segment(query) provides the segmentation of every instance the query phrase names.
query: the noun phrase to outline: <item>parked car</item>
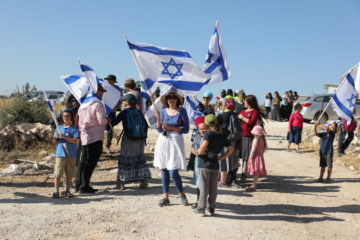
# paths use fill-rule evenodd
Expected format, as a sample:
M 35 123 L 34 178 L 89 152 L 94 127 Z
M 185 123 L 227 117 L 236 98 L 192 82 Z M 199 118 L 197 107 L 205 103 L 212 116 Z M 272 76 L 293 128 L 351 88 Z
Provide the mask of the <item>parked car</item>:
M 45 90 L 46 93 L 49 100 L 52 101 L 53 104 L 57 104 L 58 103 L 60 98 L 64 95 L 64 92 L 58 91 L 53 91 Z M 24 97 L 29 101 L 42 100 L 46 100 L 44 95 L 43 92 L 44 91 L 37 91 L 35 92 L 30 92 Z
M 336 113 L 333 109 L 331 103 L 329 105 L 320 120 L 319 119 L 320 116 L 324 109 L 331 99 L 333 95 L 334 94 L 317 94 L 313 95 L 307 96 L 302 96 L 298 98 L 298 100 L 293 104 L 299 103 L 301 104 L 303 108 L 302 107 L 301 113 L 303 116 L 305 122 L 309 122 L 313 120 L 315 121 L 318 120 L 321 122 L 325 122 L 328 120 L 337 120 L 338 118 L 337 114 Z M 358 98 L 356 101 L 355 108 L 358 114 L 359 112 L 360 114 L 360 101 Z

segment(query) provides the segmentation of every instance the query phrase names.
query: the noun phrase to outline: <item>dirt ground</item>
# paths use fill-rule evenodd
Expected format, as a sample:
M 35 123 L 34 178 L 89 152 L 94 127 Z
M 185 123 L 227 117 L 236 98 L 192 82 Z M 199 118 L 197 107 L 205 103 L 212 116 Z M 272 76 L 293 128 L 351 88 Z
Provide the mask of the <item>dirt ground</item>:
M 148 140 L 147 155 L 153 177 L 147 189 L 139 189 L 137 184 L 129 184 L 124 191 L 114 189 L 116 176 L 117 154 L 109 155 L 104 153 L 92 178 L 93 186 L 101 191 L 95 195 L 77 195 L 71 199 L 64 198 L 52 199 L 53 185 L 51 176 L 44 175 L 28 176 L 10 176 L 0 178 L 0 239 L 359 239 L 360 231 L 360 201 L 359 174 L 349 169 L 334 156 L 333 183 L 316 183 L 319 173 L 319 161 L 318 152 L 304 147 L 300 154 L 286 151 L 286 123 L 270 122 L 266 126 L 269 149 L 265 154 L 265 158 L 268 176 L 260 179 L 257 191 L 252 193 L 245 192 L 243 188 L 234 187 L 218 189 L 216 217 L 200 217 L 194 215 L 191 208 L 180 205 L 175 188 L 171 184 L 170 193 L 171 206 L 161 208 L 157 205 L 161 197 L 161 181 L 158 170 L 152 167 L 152 148 L 158 135 L 153 129 Z M 192 183 L 192 172 L 181 172 L 187 197 L 192 204 L 196 200 L 195 189 Z M 113 146 L 113 150 L 118 152 L 118 146 Z M 189 133 L 185 138 L 189 142 Z

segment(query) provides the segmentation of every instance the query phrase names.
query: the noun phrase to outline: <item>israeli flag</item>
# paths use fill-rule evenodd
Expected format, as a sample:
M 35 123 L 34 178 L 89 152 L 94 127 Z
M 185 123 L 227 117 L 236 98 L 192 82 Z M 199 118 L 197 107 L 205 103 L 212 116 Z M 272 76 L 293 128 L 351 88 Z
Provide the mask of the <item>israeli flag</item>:
M 156 115 L 156 109 L 158 109 L 159 111 L 163 108 L 163 104 L 162 104 L 159 96 L 152 105 L 146 110 L 145 115 L 147 117 L 149 125 L 151 128 L 155 129 L 156 127 L 157 120 Z M 156 108 L 155 109 L 154 103 L 156 106 Z
M 67 75 L 60 78 L 76 99 L 81 105 L 80 107 L 82 108 L 90 104 L 93 100 L 97 98 L 94 93 L 91 89 L 87 80 L 85 76 L 79 75 Z M 119 101 L 121 96 L 122 96 L 122 92 L 120 88 L 112 85 L 103 80 L 99 80 L 99 82 L 107 92 L 104 92 L 102 100 L 106 110 L 106 114 L 109 115 L 111 111 L 115 108 Z M 96 86 L 97 89 L 97 83 Z
M 346 119 L 348 124 L 350 124 L 354 109 L 356 101 L 356 92 L 354 80 L 354 68 L 343 77 L 341 84 L 337 89 L 336 92 L 333 96 L 331 103 L 333 108 L 336 112 L 339 117 L 342 118 Z
M 184 102 L 183 106 L 186 110 L 188 115 L 189 121 L 190 124 L 194 124 L 196 118 L 200 116 L 204 116 L 204 114 L 197 110 L 197 107 L 199 103 L 196 97 L 194 96 L 187 96 L 184 98 Z
M 215 29 L 213 34 L 210 40 L 209 48 L 203 68 L 204 72 L 208 74 L 211 74 L 211 78 L 208 84 L 211 84 L 224 81 L 231 77 L 230 69 L 229 68 L 225 50 L 223 44 L 219 29 L 219 24 L 217 20 Z
M 92 68 L 87 65 L 84 64 L 79 60 L 80 67 L 86 78 L 88 82 L 90 87 L 94 94 L 98 93 L 97 92 L 97 85 L 99 82 L 99 80 L 95 72 Z
M 204 73 L 198 65 L 197 65 L 188 52 L 164 48 L 146 44 L 127 41 L 128 45 L 133 56 L 141 77 L 144 88 L 151 94 L 155 91 L 159 84 L 164 84 L 169 85 L 178 92 L 184 95 L 192 96 L 197 94 L 203 86 L 207 84 L 207 81 L 210 77 L 210 75 Z
M 142 112 L 145 113 L 146 111 L 146 104 L 149 99 L 150 99 L 150 95 L 143 89 L 143 87 L 141 88 L 142 104 Z

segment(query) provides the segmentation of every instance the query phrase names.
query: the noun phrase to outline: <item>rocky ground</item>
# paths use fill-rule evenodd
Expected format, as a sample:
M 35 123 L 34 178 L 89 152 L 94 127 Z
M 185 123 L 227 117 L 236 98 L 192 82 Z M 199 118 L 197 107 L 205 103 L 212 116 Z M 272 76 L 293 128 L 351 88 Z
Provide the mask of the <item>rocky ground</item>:
M 45 174 L 47 163 L 44 155 L 37 159 L 39 171 L 31 172 L 24 172 L 20 175 L 12 175 L 6 174 L 0 177 L 0 235 L 2 239 L 215 239 L 357 239 L 360 234 L 360 195 L 358 166 L 356 162 L 349 164 L 352 158 L 358 157 L 357 146 L 357 139 L 348 151 L 348 156 L 341 159 L 334 158 L 335 162 L 333 175 L 334 179 L 332 183 L 317 183 L 319 164 L 317 140 L 311 134 L 312 124 L 305 125 L 303 143 L 300 154 L 286 151 L 286 139 L 287 123 L 269 122 L 266 126 L 269 149 L 265 154 L 268 176 L 260 179 L 257 192 L 249 193 L 238 187 L 220 188 L 218 194 L 216 216 L 202 218 L 194 215 L 190 207 L 181 206 L 174 187 L 170 188 L 171 198 L 171 206 L 161 208 L 157 205 L 161 197 L 161 181 L 158 170 L 151 168 L 153 178 L 148 189 L 139 189 L 136 184 L 131 184 L 123 191 L 114 189 L 116 176 L 117 154 L 103 154 L 92 180 L 94 187 L 100 190 L 97 195 L 77 195 L 71 199 L 64 198 L 52 199 L 53 181 L 51 174 Z M 192 172 L 181 172 L 189 202 L 194 202 L 196 198 L 194 186 L 192 184 Z M 146 154 L 150 165 L 152 164 L 152 150 L 158 134 L 152 131 L 147 142 Z M 32 166 L 36 169 L 33 162 L 17 162 L 26 166 Z M 117 153 L 119 147 L 114 145 L 111 149 Z M 185 141 L 190 141 L 188 134 Z

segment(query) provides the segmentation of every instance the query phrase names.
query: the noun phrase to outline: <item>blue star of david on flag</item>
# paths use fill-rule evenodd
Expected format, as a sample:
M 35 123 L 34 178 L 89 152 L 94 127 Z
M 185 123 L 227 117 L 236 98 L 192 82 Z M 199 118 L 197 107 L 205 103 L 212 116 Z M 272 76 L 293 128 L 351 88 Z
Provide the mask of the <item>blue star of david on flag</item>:
M 165 74 L 169 75 L 171 79 L 173 79 L 178 76 L 182 76 L 181 68 L 183 67 L 183 64 L 178 64 L 171 58 L 169 62 L 161 62 L 164 68 L 161 74 Z M 178 70 L 174 73 L 171 73 L 168 68 L 171 66 L 173 66 Z
M 353 104 L 353 101 L 355 98 L 356 100 L 356 97 L 353 93 L 352 96 L 349 98 L 345 100 L 349 102 L 349 107 L 355 107 L 355 100 Z
M 211 63 L 211 58 L 215 55 L 213 54 L 208 50 L 208 53 L 206 61 L 207 63 Z

